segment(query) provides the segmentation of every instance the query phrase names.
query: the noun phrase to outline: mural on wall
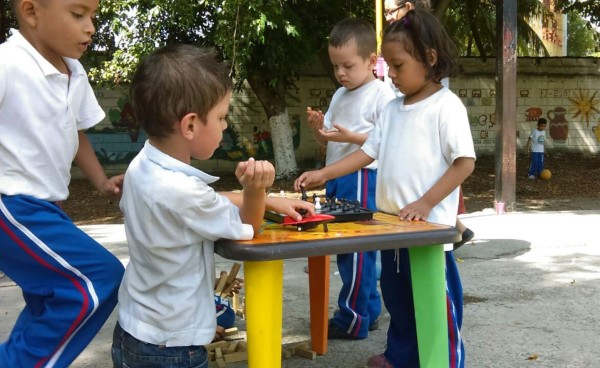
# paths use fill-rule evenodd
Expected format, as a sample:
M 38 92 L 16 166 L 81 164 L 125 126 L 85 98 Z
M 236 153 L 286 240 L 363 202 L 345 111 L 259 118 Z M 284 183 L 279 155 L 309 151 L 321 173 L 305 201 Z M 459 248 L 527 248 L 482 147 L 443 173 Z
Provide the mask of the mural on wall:
M 516 136 L 522 148 L 531 130 L 535 128 L 538 119 L 546 118 L 548 122 L 548 144 L 563 148 L 588 146 L 591 142 L 600 146 L 600 94 L 598 90 L 589 89 L 541 88 L 534 92 L 529 89 L 519 89 L 519 110 L 524 112 L 518 116 Z M 460 88 L 456 91 L 467 107 L 474 143 L 477 148 L 493 149 L 495 143 L 495 128 L 496 120 L 493 111 L 495 103 L 494 98 L 495 90 L 482 88 Z M 547 103 L 538 105 L 527 104 L 528 100 L 533 102 L 537 100 Z M 594 127 L 590 127 L 591 123 L 597 122 Z
M 128 164 L 142 148 L 147 136 L 140 128 L 134 117 L 131 105 L 126 97 L 122 97 L 117 100 L 117 108 L 110 108 L 108 115 L 109 124 L 103 124 L 100 128 L 96 127 L 90 129 L 86 132 L 101 164 Z M 265 124 L 254 126 L 249 138 L 244 134 L 238 132 L 238 126 L 228 120 L 228 127 L 223 133 L 223 138 L 219 148 L 215 152 L 212 158 L 233 161 L 245 160 L 251 157 L 263 160 L 274 159 L 273 146 L 270 132 L 264 129 Z M 292 127 L 294 148 L 298 148 L 300 141 L 300 116 L 296 114 L 290 117 L 290 123 Z
M 552 139 L 557 143 L 565 143 L 568 137 L 569 129 L 569 124 L 565 117 L 567 110 L 563 107 L 560 106 L 548 111 L 546 115 L 549 121 L 548 128 L 549 134 Z
M 597 107 L 600 103 L 600 99 L 595 98 L 598 91 L 594 91 L 591 97 L 589 97 L 589 91 L 583 91 L 580 89 L 576 94 L 575 98 L 569 98 L 569 100 L 573 105 L 571 111 L 574 112 L 573 118 L 581 117 L 586 123 L 586 127 L 590 127 L 589 126 L 590 119 L 594 118 L 596 113 L 600 113 L 600 111 Z

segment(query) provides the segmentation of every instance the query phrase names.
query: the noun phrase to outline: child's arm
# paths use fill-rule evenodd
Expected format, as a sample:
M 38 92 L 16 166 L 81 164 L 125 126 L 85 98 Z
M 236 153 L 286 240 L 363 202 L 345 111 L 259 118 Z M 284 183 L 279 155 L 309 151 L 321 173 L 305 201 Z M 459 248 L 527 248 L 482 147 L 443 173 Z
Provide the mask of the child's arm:
M 108 179 L 96 156 L 92 146 L 84 131 L 78 131 L 79 143 L 79 147 L 75 157 L 74 162 L 98 191 L 106 195 L 110 195 L 119 196 L 121 193 L 124 177 L 122 174 Z
M 341 126 L 337 124 L 333 124 L 333 127 L 337 130 L 326 131 L 320 128 L 320 133 L 322 137 L 328 141 L 340 142 L 345 143 L 352 143 L 357 145 L 362 146 L 370 135 L 367 133 L 362 133 L 354 132 Z
M 526 148 L 525 148 L 527 152 L 529 152 L 531 148 L 532 142 L 532 141 L 531 137 L 529 137 L 526 144 Z
M 409 221 L 413 220 L 417 221 L 420 220 L 425 221 L 428 217 L 431 209 L 439 203 L 461 184 L 472 172 L 474 168 L 474 159 L 469 157 L 458 157 L 437 182 L 418 200 L 407 205 L 400 211 L 399 216 L 401 220 Z
M 319 170 L 305 172 L 296 179 L 294 183 L 294 190 L 299 191 L 303 188 L 308 188 L 318 186 L 323 184 L 327 181 L 356 171 L 372 163 L 375 160 L 369 156 L 361 149 L 360 149 L 338 161 Z
M 260 229 L 263 220 L 265 208 L 265 199 L 266 195 L 265 190 L 273 184 L 275 175 L 275 170 L 272 164 L 267 161 L 256 161 L 251 157 L 248 161 L 240 162 L 236 169 L 235 174 L 243 188 L 242 195 L 242 202 L 239 207 L 240 209 L 240 216 L 243 222 L 252 225 L 256 235 Z
M 265 209 L 289 216 L 299 221 L 303 218 L 299 211 L 305 210 L 310 215 L 315 215 L 314 205 L 311 203 L 303 200 L 286 198 L 266 196 L 265 201 Z M 243 202 L 243 197 L 241 193 L 227 192 L 219 192 L 231 200 L 230 201 L 240 208 Z

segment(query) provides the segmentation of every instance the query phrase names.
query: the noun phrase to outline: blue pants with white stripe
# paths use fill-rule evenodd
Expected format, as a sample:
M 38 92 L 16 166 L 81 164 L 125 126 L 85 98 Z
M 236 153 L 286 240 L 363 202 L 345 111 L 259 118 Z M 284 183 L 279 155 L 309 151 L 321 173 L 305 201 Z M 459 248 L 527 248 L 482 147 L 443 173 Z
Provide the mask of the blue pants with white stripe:
M 0 367 L 67 367 L 89 343 L 103 325 L 117 304 L 117 294 L 124 268 L 117 258 L 78 228 L 73 223 L 57 205 L 27 196 L 0 196 L 0 269 L 22 289 L 25 306 L 19 316 L 7 341 L 0 345 Z
M 376 259 L 377 251 L 337 254 L 337 265 L 343 283 L 338 298 L 338 304 L 339 310 L 332 319 L 332 323 L 350 335 L 358 339 L 367 338 L 369 325 L 377 319 L 381 312 L 381 299 L 377 287 Z M 339 199 L 358 200 L 363 207 L 375 210 L 375 194 L 377 170 L 361 169 L 360 171 L 329 181 L 326 186 L 326 197 L 334 196 Z
M 382 270 L 380 278 L 383 300 L 391 318 L 387 336 L 387 347 L 384 353 L 387 360 L 396 368 L 419 368 L 419 357 L 411 276 L 409 255 L 407 249 L 392 250 L 382 250 Z M 449 368 L 464 368 L 465 364 L 464 346 L 460 332 L 463 316 L 463 302 L 462 285 L 453 252 L 445 252 L 446 268 L 446 293 L 448 326 Z
M 542 152 L 531 152 L 530 155 L 530 166 L 528 171 L 528 175 L 531 176 L 539 177 L 539 176 L 541 172 L 544 168 L 544 153 Z

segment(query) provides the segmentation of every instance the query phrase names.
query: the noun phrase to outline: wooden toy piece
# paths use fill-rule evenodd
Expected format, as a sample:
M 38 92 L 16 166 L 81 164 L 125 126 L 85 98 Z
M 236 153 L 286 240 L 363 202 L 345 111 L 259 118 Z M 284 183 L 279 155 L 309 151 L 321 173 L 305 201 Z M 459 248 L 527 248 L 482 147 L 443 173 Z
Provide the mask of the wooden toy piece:
M 224 359 L 222 358 L 218 358 L 220 359 L 216 359 L 215 361 L 218 368 L 226 368 L 226 364 Z
M 225 272 L 226 273 L 222 273 L 218 283 L 214 291 L 216 292 L 214 293 L 220 295 L 225 287 L 226 286 L 227 278 L 227 273 Z
M 282 349 L 282 357 L 283 359 L 287 359 L 291 358 L 293 354 L 292 353 L 290 350 L 286 349 Z
M 238 282 L 236 279 L 238 273 L 241 266 L 241 264 L 239 263 L 234 263 L 226 279 L 224 290 L 221 291 L 221 296 L 229 294 L 233 288 Z
M 226 353 L 226 354 L 230 354 L 236 352 L 238 346 L 238 342 L 232 342 L 232 344 L 231 342 L 227 348 Z
M 207 345 L 205 345 L 206 350 L 210 352 L 211 351 L 215 350 L 217 348 L 223 348 L 227 346 L 228 344 L 228 342 L 223 340 L 220 341 L 211 343 Z
M 228 336 L 234 335 L 238 333 L 238 331 L 237 327 L 233 327 L 231 328 L 225 329 L 225 334 L 226 338 Z
M 295 349 L 295 355 L 298 356 L 309 359 L 314 360 L 316 357 L 316 352 L 302 346 Z
M 225 362 L 228 363 L 244 361 L 248 361 L 248 353 L 246 352 L 236 352 L 234 353 L 225 355 L 224 358 Z

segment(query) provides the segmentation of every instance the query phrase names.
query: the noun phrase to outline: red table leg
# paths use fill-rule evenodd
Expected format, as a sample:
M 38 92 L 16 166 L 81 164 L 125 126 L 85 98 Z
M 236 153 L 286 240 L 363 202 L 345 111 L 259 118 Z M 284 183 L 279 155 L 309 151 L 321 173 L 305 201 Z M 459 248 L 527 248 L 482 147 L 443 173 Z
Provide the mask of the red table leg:
M 328 318 L 329 296 L 330 264 L 330 256 L 308 257 L 309 279 L 310 311 L 310 319 L 312 350 L 319 355 L 324 355 L 327 351 Z

